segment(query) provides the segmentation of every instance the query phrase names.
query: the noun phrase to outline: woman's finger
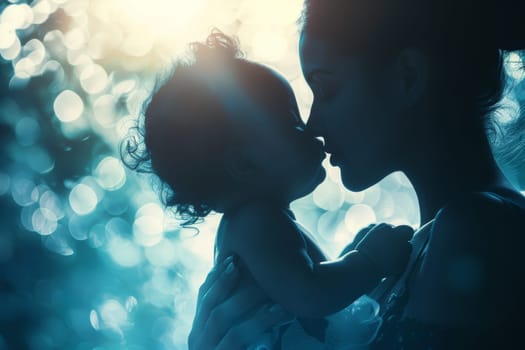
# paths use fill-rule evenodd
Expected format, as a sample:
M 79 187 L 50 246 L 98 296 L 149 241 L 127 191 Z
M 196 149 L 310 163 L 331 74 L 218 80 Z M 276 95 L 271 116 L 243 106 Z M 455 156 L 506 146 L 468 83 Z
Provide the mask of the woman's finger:
M 268 302 L 268 298 L 264 292 L 256 285 L 251 283 L 244 286 L 233 295 L 222 303 L 211 310 L 202 331 L 206 336 L 202 338 L 200 344 L 202 349 L 215 349 L 217 345 L 229 330 L 242 319 L 249 317 L 258 309 L 263 305 Z
M 260 308 L 255 314 L 244 321 L 229 329 L 226 334 L 215 349 L 218 350 L 244 350 L 251 346 L 262 345 L 265 339 L 264 345 L 271 349 L 274 344 L 268 344 L 268 339 L 274 337 L 267 337 L 273 331 L 274 327 L 286 324 L 296 319 L 292 314 L 286 311 L 279 305 L 273 304 L 267 304 Z
M 234 259 L 229 259 L 224 269 L 217 266 L 218 270 L 210 272 L 207 278 L 199 292 L 199 297 L 197 303 L 197 308 L 191 331 L 188 339 L 188 343 L 191 349 L 199 349 L 193 346 L 198 343 L 200 338 L 204 337 L 204 327 L 212 311 L 215 307 L 223 302 L 232 292 L 238 281 L 239 275 L 238 266 L 237 268 Z
M 198 300 L 200 300 L 203 296 L 210 288 L 226 269 L 229 266 L 230 262 L 234 261 L 235 257 L 236 256 L 230 255 L 221 262 L 213 267 L 213 268 L 208 274 L 205 280 L 200 287 L 198 293 Z

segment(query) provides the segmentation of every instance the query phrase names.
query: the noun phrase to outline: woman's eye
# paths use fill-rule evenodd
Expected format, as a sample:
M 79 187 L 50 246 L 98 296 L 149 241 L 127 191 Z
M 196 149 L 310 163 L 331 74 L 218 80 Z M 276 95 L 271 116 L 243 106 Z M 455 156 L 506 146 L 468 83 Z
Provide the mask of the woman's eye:
M 331 99 L 337 95 L 337 91 L 340 83 L 336 77 L 333 72 L 328 71 L 321 69 L 315 69 L 309 73 L 306 77 L 306 79 L 312 91 L 314 96 L 314 100 L 318 102 L 327 102 Z
M 314 95 L 314 98 L 319 101 L 326 102 L 330 99 L 335 95 L 335 88 L 334 88 L 329 84 L 330 83 L 317 81 L 318 82 L 313 82 L 312 87 L 312 91 Z
M 322 87 L 318 89 L 318 91 L 317 95 L 318 99 L 322 101 L 326 101 L 327 100 L 329 95 L 328 96 L 327 89 L 323 87 Z

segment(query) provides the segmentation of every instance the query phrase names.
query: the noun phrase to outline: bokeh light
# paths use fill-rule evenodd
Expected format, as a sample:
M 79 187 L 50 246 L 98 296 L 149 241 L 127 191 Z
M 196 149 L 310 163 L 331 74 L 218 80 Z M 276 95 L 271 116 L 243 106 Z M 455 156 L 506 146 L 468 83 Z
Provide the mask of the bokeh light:
M 109 239 L 107 247 L 109 253 L 114 262 L 120 266 L 130 268 L 136 266 L 140 264 L 142 259 L 142 251 L 140 247 L 135 244 L 132 240 L 126 239 L 118 236 L 114 236 Z
M 92 212 L 95 208 L 98 202 L 98 198 L 92 188 L 87 185 L 83 184 L 77 184 L 71 191 L 69 195 L 69 203 L 74 212 L 79 215 L 86 215 Z
M 14 44 L 17 39 L 16 33 L 14 28 L 10 26 L 5 23 L 0 23 L 0 49 L 6 49 L 10 47 Z
M 91 94 L 95 94 L 101 92 L 107 85 L 108 81 L 108 77 L 106 71 L 100 66 L 96 64 L 91 64 L 84 67 L 80 75 L 80 81 L 81 85 L 86 92 Z
M 154 87 L 157 75 L 183 56 L 190 41 L 203 40 L 214 26 L 238 37 L 246 57 L 273 66 L 289 80 L 296 94 L 302 119 L 306 121 L 312 102 L 312 93 L 302 77 L 298 56 L 298 19 L 302 9 L 302 0 L 31 0 L 0 1 L 0 131 L 3 155 L 0 159 L 0 215 L 3 225 L 0 237 L 0 285 L 8 287 L 2 295 L 0 349 L 185 349 L 195 307 L 197 291 L 213 263 L 213 246 L 220 215 L 214 214 L 194 227 L 181 227 L 181 221 L 160 203 L 156 179 L 125 169 L 119 156 L 119 143 L 134 125 Z M 406 176 L 396 172 L 371 188 L 358 193 L 345 190 L 339 171 L 324 160 L 327 178 L 313 193 L 291 204 L 297 219 L 315 238 L 328 256 L 335 258 L 361 228 L 376 222 L 419 226 L 418 206 L 414 191 Z M 518 91 L 523 88 L 522 56 L 514 54 L 507 57 L 506 68 Z M 500 121 L 507 123 L 513 120 L 521 103 L 516 94 L 509 93 L 501 110 Z M 517 184 L 525 184 L 523 169 L 511 171 Z M 15 320 L 27 320 L 20 326 Z
M 153 246 L 158 243 L 162 240 L 163 228 L 157 217 L 145 215 L 146 216 L 140 216 L 134 221 L 133 226 L 133 232 L 135 239 L 140 245 L 147 246 Z
M 374 210 L 369 206 L 365 204 L 356 204 L 348 209 L 345 216 L 345 224 L 347 229 L 351 232 L 355 234 L 361 229 L 371 224 L 376 222 L 376 216 Z
M 55 113 L 59 120 L 63 122 L 70 122 L 74 121 L 80 117 L 84 109 L 84 105 L 82 99 L 73 91 L 69 90 L 65 90 L 58 95 L 55 100 L 53 105 Z
M 120 334 L 121 334 L 121 328 L 128 323 L 128 313 L 124 306 L 118 301 L 114 299 L 109 299 L 100 306 L 99 311 L 101 326 L 108 328 Z
M 126 176 L 124 168 L 120 160 L 113 157 L 106 157 L 100 161 L 95 170 L 95 176 L 97 181 L 101 187 L 107 190 L 112 191 L 116 190 L 122 187 L 126 180 Z

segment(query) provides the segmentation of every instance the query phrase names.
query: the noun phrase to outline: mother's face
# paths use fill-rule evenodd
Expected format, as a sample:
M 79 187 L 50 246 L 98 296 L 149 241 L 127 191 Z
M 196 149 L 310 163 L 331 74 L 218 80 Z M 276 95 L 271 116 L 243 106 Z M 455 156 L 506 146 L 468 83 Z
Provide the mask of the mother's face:
M 396 101 L 394 70 L 385 63 L 381 70 L 372 71 L 371 66 L 362 58 L 339 54 L 323 41 L 303 33 L 300 44 L 300 57 L 303 74 L 315 96 L 307 126 L 318 136 L 324 137 L 326 152 L 331 154 L 330 160 L 332 164 L 340 167 L 343 183 L 350 190 L 359 191 L 371 186 L 393 171 L 398 170 L 400 158 L 403 153 L 403 144 L 408 137 L 405 123 L 400 116 L 403 112 L 398 101 Z

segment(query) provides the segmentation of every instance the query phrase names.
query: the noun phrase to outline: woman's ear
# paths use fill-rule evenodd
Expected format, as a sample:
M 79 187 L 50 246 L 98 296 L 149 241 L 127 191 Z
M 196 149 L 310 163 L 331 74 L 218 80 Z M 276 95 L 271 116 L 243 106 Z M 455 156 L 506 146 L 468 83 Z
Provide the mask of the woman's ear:
M 233 180 L 238 181 L 245 183 L 252 183 L 258 173 L 258 169 L 255 163 L 247 153 L 242 151 L 232 151 L 227 154 L 225 158 L 225 168 L 226 172 Z
M 396 64 L 396 71 L 399 93 L 399 97 L 406 106 L 411 107 L 421 100 L 427 92 L 429 84 L 429 64 L 428 57 L 421 49 L 413 48 L 405 48 L 398 54 Z

